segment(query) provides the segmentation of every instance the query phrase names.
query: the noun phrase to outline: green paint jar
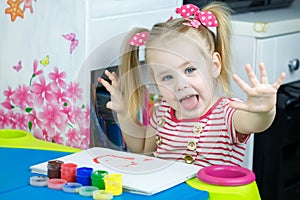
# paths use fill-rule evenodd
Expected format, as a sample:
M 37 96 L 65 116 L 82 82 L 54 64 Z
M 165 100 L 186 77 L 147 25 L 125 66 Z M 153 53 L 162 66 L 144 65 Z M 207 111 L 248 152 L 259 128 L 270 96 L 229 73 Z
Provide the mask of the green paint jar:
M 108 175 L 108 172 L 103 170 L 95 170 L 97 171 L 93 171 L 91 177 L 92 186 L 98 187 L 99 189 L 100 190 L 104 190 L 105 188 L 104 177 L 107 173 Z

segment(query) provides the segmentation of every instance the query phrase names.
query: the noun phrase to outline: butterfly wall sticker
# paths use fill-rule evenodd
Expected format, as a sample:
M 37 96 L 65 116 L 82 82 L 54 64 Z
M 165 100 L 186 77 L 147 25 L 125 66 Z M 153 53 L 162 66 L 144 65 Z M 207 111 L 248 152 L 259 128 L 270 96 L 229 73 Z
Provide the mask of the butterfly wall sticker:
M 76 35 L 75 33 L 71 33 L 69 34 L 63 34 L 63 37 L 67 40 L 71 41 L 70 48 L 70 54 L 72 54 L 74 50 L 78 45 L 79 42 L 77 38 L 76 40 Z
M 45 68 L 49 63 L 49 55 L 46 55 L 45 59 L 41 60 L 40 61 L 40 62 Z
M 12 68 L 18 72 L 22 69 L 22 64 L 21 60 L 20 60 L 17 65 L 13 66 Z

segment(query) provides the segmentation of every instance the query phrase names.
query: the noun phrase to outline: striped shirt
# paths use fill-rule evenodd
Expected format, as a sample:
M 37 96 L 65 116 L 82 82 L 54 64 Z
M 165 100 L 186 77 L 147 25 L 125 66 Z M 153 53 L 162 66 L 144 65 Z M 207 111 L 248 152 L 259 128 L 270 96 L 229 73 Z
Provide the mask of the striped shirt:
M 245 155 L 246 145 L 249 135 L 245 136 L 241 143 L 238 139 L 237 134 L 233 126 L 233 114 L 236 110 L 228 106 L 231 101 L 241 101 L 236 98 L 219 98 L 215 104 L 202 116 L 196 119 L 188 119 L 178 120 L 175 115 L 175 110 L 170 107 L 164 99 L 154 112 L 150 120 L 150 124 L 156 131 L 156 137 L 157 149 L 154 156 L 164 159 L 175 160 L 197 165 L 204 167 L 217 164 L 228 165 L 241 165 Z

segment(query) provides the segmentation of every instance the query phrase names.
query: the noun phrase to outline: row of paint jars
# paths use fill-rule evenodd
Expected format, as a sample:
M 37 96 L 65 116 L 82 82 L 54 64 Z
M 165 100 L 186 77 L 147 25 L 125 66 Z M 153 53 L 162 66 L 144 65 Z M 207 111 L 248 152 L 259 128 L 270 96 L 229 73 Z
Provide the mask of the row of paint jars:
M 119 176 L 118 178 L 116 173 L 114 176 L 108 176 L 108 172 L 103 170 L 93 170 L 93 168 L 87 167 L 83 167 L 77 168 L 77 165 L 74 163 L 64 163 L 63 161 L 57 160 L 50 160 L 49 162 L 48 160 L 47 171 L 47 175 L 49 179 L 55 178 L 67 180 L 65 181 L 70 182 L 76 182 L 81 184 L 84 186 L 95 186 L 99 188 L 101 190 L 110 190 L 110 188 L 104 188 L 107 187 L 112 186 L 114 187 L 113 191 L 114 195 L 118 195 L 122 193 L 122 180 L 121 181 Z M 114 183 L 116 184 L 104 184 L 112 181 L 116 182 Z M 118 189 L 116 191 L 116 185 L 119 185 Z

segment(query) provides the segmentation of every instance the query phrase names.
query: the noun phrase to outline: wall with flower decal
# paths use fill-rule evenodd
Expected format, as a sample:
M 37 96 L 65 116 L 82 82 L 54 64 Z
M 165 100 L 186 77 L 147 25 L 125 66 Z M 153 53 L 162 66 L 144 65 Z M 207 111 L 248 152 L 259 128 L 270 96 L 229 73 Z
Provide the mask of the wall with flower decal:
M 138 1 L 132 0 L 112 0 L 108 1 L 82 0 L 4 0 L 0 2 L 0 119 L 0 129 L 22 129 L 32 133 L 36 138 L 70 146 L 85 149 L 93 145 L 113 148 L 107 144 L 107 138 L 99 127 L 95 113 L 94 106 L 90 106 L 91 100 L 91 92 L 94 88 L 90 84 L 98 84 L 91 79 L 91 72 L 118 64 L 120 46 L 126 33 L 133 27 L 150 27 L 159 21 L 164 21 L 174 14 L 174 9 L 182 4 L 182 0 L 142 0 Z
M 56 1 L 48 0 L 44 1 L 36 0 L 6 0 L 0 2 L 0 36 L 1 40 L 0 53 L 0 129 L 21 129 L 30 132 L 38 139 L 83 149 L 87 149 L 89 144 L 90 130 L 90 111 L 89 98 L 85 98 L 89 94 L 78 80 L 80 73 L 81 67 L 85 57 L 85 1 L 62 0 Z

